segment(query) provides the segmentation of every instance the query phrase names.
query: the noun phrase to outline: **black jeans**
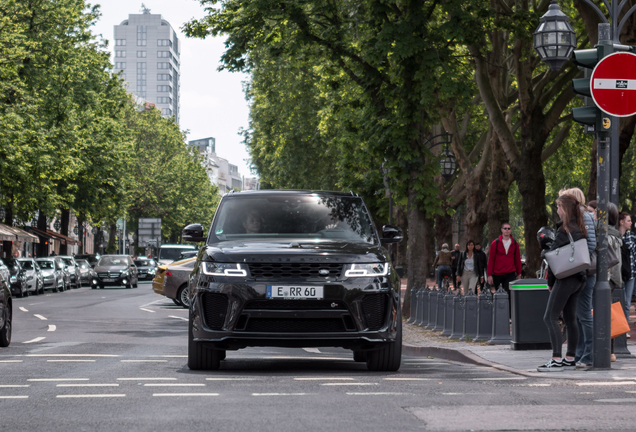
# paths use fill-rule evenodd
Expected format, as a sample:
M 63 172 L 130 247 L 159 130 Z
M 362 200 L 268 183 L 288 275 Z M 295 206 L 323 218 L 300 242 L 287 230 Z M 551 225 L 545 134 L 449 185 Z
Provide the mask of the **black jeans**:
M 493 275 L 493 283 L 495 290 L 499 290 L 498 289 L 501 284 L 504 290 L 508 294 L 509 306 L 509 315 L 511 315 L 511 301 L 509 283 L 514 281 L 516 278 L 516 272 L 512 272 L 507 274 L 501 275 Z
M 451 278 L 453 285 L 453 289 L 457 289 L 458 288 L 457 277 L 457 267 L 452 267 L 451 265 Z
M 585 285 L 586 281 L 586 275 L 575 275 L 562 279 L 557 279 L 550 293 L 544 317 L 544 321 L 548 329 L 553 351 L 553 357 L 562 357 L 562 337 L 558 322 L 559 315 L 563 311 L 563 317 L 567 332 L 567 347 L 566 356 L 574 357 L 576 353 L 576 349 L 578 342 L 578 329 L 576 317 L 576 311 L 579 294 Z

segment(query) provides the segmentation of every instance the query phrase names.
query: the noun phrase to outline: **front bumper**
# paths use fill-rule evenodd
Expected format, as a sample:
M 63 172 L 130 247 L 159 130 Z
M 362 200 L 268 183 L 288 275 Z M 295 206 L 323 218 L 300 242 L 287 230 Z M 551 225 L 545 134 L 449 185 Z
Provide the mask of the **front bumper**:
M 130 276 L 121 276 L 110 278 L 101 278 L 99 276 L 93 279 L 97 280 L 98 285 L 105 286 L 120 286 L 124 285 L 129 284 L 131 280 Z
M 324 284 L 324 298 L 320 300 L 280 299 L 267 299 L 267 285 L 276 285 L 272 282 L 263 283 L 245 282 L 241 283 L 199 282 L 197 288 L 192 293 L 191 316 L 194 341 L 208 343 L 218 349 L 238 349 L 250 346 L 299 347 L 340 347 L 362 351 L 375 349 L 395 340 L 398 323 L 400 298 L 399 292 L 387 277 L 373 278 L 358 278 Z M 312 283 L 298 284 L 305 286 Z

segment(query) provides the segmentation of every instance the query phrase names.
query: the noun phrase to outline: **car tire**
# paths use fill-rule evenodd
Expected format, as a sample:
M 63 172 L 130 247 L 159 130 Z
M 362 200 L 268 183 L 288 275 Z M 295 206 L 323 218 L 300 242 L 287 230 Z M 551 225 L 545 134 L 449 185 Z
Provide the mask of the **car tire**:
M 173 303 L 178 306 L 184 306 L 176 299 L 172 299 Z
M 355 362 L 366 362 L 367 360 L 367 356 L 365 351 L 355 351 L 354 349 L 353 354 L 353 358 Z
M 21 298 L 25 298 L 29 296 L 28 287 L 25 289 L 23 289 L 20 296 Z
M 368 370 L 373 371 L 395 371 L 399 370 L 401 362 L 402 342 L 402 325 L 401 314 L 398 309 L 396 320 L 397 322 L 396 336 L 395 341 L 388 344 L 377 350 L 368 352 L 366 361 Z
M 43 283 L 40 289 L 40 294 L 43 294 L 41 295 L 45 294 L 45 290 L 44 283 Z
M 0 347 L 8 347 L 11 341 L 12 319 L 11 308 L 7 307 L 5 311 L 5 321 L 3 326 L 0 330 Z
M 221 356 L 226 353 L 223 351 L 211 349 L 209 346 L 194 341 L 192 329 L 192 318 L 190 318 L 189 323 L 188 348 L 188 366 L 190 370 L 217 370 L 220 366 Z
M 189 308 L 190 306 L 189 292 L 189 288 L 187 284 L 185 284 L 181 286 L 177 292 L 177 299 L 182 307 L 185 308 Z
M 33 290 L 33 295 L 39 295 L 39 291 L 37 285 L 37 283 L 34 292 Z

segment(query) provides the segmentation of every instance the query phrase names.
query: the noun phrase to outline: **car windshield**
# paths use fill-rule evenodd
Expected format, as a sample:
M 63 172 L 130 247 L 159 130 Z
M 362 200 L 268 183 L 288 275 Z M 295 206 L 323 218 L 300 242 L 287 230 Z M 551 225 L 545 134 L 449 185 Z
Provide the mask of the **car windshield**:
M 109 256 L 103 256 L 105 257 L 101 257 L 98 266 L 115 266 L 120 265 L 122 266 L 127 264 L 127 260 L 125 257 Z
M 307 193 L 308 194 L 237 195 L 225 198 L 217 211 L 212 231 L 211 244 L 224 241 L 249 239 L 256 240 L 279 239 L 279 238 L 316 241 L 320 240 L 374 243 L 374 231 L 366 209 L 361 199 L 353 196 L 342 196 Z
M 48 261 L 38 261 L 38 265 L 43 269 L 54 269 L 54 262 L 52 261 Z
M 80 268 L 84 269 L 89 268 L 89 266 L 87 262 L 83 260 L 76 260 L 76 261 Z
M 162 260 L 174 260 L 178 259 L 181 254 L 181 252 L 185 251 L 189 251 L 193 250 L 192 247 L 182 247 L 184 248 L 176 247 L 172 247 L 168 248 L 160 248 L 159 259 Z
M 20 262 L 23 268 L 29 270 L 33 270 L 33 265 L 31 261 L 24 261 L 20 260 Z
M 149 259 L 147 260 L 135 260 L 134 263 L 136 266 L 141 267 L 153 266 L 155 265 L 154 260 L 149 260 Z

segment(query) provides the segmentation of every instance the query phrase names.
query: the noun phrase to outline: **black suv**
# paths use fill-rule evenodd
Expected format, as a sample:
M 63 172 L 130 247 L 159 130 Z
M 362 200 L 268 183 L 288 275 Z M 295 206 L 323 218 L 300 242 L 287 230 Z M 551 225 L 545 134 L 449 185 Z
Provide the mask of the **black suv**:
M 207 242 L 199 254 L 189 281 L 191 303 L 189 321 L 188 367 L 193 370 L 218 369 L 226 351 L 253 346 L 294 347 L 341 347 L 353 350 L 353 359 L 366 363 L 369 370 L 384 371 L 398 371 L 401 360 L 402 326 L 400 308 L 400 279 L 389 262 L 388 254 L 380 242 L 399 242 L 402 238 L 401 230 L 391 226 L 383 226 L 383 239 L 379 237 L 363 200 L 355 194 L 306 191 L 269 191 L 230 192 L 221 199 L 209 232 L 205 238 L 201 224 L 188 225 L 181 234 L 184 241 Z

